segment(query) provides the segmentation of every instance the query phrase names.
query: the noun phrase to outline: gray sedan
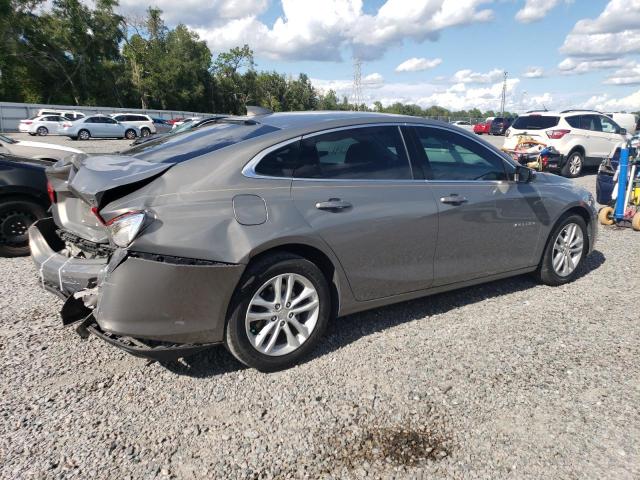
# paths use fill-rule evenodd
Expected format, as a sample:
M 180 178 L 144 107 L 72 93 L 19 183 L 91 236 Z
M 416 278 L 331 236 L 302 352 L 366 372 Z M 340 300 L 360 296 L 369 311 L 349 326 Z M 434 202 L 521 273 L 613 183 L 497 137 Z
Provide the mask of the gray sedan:
M 95 115 L 73 121 L 64 122 L 59 130 L 59 134 L 67 136 L 75 140 L 88 140 L 91 138 L 121 138 L 133 139 L 141 135 L 139 127 L 131 124 L 124 124 L 117 121 L 110 117 L 102 115 Z
M 44 288 L 67 299 L 62 312 L 64 324 L 76 324 L 81 335 L 93 334 L 132 353 L 162 359 L 185 355 L 223 343 L 242 363 L 268 372 L 294 365 L 319 342 L 329 318 L 528 272 L 547 285 L 561 285 L 574 279 L 596 240 L 596 212 L 591 194 L 560 177 L 539 173 L 515 164 L 500 151 L 466 131 L 444 123 L 412 117 L 354 112 L 311 112 L 226 118 L 213 125 L 144 143 L 118 156 L 77 157 L 49 168 L 48 177 L 56 192 L 52 218 L 40 221 L 30 228 L 30 247 Z

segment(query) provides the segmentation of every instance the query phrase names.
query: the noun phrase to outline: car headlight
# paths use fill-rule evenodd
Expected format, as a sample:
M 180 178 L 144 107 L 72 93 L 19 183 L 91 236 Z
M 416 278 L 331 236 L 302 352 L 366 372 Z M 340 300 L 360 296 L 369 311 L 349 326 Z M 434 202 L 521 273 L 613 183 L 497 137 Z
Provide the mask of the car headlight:
M 146 215 L 144 211 L 130 211 L 111 220 L 106 224 L 109 229 L 110 235 L 113 243 L 119 247 L 125 248 L 129 246 L 133 240 L 137 237 L 145 223 Z

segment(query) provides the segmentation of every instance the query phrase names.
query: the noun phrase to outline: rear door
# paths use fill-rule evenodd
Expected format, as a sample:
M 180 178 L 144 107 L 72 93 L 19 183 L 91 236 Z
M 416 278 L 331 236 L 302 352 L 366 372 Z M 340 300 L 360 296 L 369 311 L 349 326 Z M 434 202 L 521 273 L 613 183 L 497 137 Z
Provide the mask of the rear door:
M 292 194 L 296 206 L 306 220 L 335 253 L 348 277 L 353 293 L 358 300 L 369 300 L 427 288 L 433 283 L 433 260 L 437 231 L 437 209 L 434 198 L 424 194 L 423 182 L 414 180 L 399 127 L 394 125 L 378 125 L 345 128 L 307 136 L 301 141 L 300 152 L 301 165 L 295 170 L 292 186 Z
M 543 205 L 533 184 L 518 184 L 509 179 L 513 170 L 500 155 L 473 138 L 445 128 L 435 127 L 413 127 L 416 161 L 422 168 L 427 179 L 426 183 L 436 200 L 439 212 L 437 246 L 435 254 L 434 286 L 455 283 L 536 265 L 534 254 L 541 232 L 541 223 L 545 221 Z

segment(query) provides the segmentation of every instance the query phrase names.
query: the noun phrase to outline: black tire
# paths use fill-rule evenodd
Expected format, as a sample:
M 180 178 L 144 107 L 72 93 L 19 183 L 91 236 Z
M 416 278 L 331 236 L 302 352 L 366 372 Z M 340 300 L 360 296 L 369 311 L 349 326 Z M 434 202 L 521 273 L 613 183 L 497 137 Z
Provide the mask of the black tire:
M 134 129 L 127 129 L 125 132 L 125 138 L 131 140 L 135 139 L 137 135 Z
M 43 126 L 40 127 L 39 126 L 36 132 L 38 136 L 45 136 L 49 133 L 47 128 Z
M 37 133 L 33 133 L 29 132 L 30 137 L 31 136 L 35 136 L 36 134 Z
M 141 131 L 141 136 L 143 137 L 147 137 L 151 134 L 150 129 L 146 128 L 142 128 Z
M 568 155 L 565 163 L 561 170 L 561 175 L 570 178 L 574 178 L 578 177 L 581 173 L 583 169 L 584 165 L 584 157 L 580 150 L 574 150 Z
M 575 214 L 571 214 L 563 217 L 559 220 L 549 236 L 541 261 L 535 275 L 540 282 L 550 286 L 556 286 L 565 284 L 574 280 L 579 273 L 581 266 L 585 259 L 588 251 L 588 240 L 587 226 L 582 216 Z M 565 276 L 558 275 L 553 267 L 553 253 L 556 240 L 562 230 L 571 223 L 575 223 L 582 231 L 583 237 L 583 245 L 582 254 L 577 265 L 571 273 Z
M 264 372 L 271 372 L 291 367 L 297 363 L 315 347 L 325 330 L 332 310 L 331 305 L 331 297 L 325 276 L 315 264 L 299 256 L 283 252 L 266 257 L 249 266 L 239 283 L 229 308 L 225 336 L 225 345 L 235 358 L 244 364 Z M 278 275 L 287 273 L 294 273 L 304 277 L 313 284 L 318 295 L 319 305 L 318 319 L 313 330 L 307 339 L 295 350 L 287 354 L 279 356 L 271 356 L 260 352 L 250 343 L 245 326 L 245 319 L 251 300 L 258 290 L 268 281 Z
M 82 140 L 89 140 L 91 137 L 91 135 L 89 131 L 85 129 L 83 129 L 78 132 L 78 134 L 77 139 Z
M 0 256 L 11 257 L 29 255 L 28 235 L 27 231 L 29 226 L 37 220 L 46 217 L 45 207 L 33 200 L 26 198 L 15 197 L 1 200 L 0 201 Z

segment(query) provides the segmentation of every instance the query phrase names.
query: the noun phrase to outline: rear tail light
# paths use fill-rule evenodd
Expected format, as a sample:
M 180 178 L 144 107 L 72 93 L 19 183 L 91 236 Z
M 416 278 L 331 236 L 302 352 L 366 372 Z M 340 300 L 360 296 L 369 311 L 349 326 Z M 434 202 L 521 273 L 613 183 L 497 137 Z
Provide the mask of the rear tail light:
M 541 160 L 541 165 L 542 169 L 546 169 L 548 165 L 549 161 L 549 157 L 545 155 L 546 156 L 542 156 L 540 160 Z
M 63 128 L 68 128 L 72 126 L 72 124 L 68 122 L 64 122 L 62 125 Z
M 509 130 L 508 128 L 505 133 L 505 136 L 508 137 L 510 136 L 511 132 L 510 128 Z
M 550 130 L 546 131 L 546 135 L 551 139 L 560 139 L 565 135 L 571 132 L 569 131 L 571 130 L 560 129 L 556 129 L 558 130 Z
M 29 125 L 33 123 L 32 121 L 28 120 L 21 120 L 21 123 L 23 123 L 27 125 Z
M 57 201 L 56 193 L 51 183 L 48 180 L 47 185 L 47 192 L 49 200 L 51 204 L 55 204 Z

